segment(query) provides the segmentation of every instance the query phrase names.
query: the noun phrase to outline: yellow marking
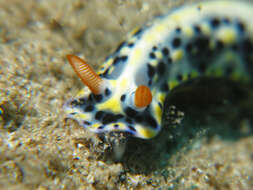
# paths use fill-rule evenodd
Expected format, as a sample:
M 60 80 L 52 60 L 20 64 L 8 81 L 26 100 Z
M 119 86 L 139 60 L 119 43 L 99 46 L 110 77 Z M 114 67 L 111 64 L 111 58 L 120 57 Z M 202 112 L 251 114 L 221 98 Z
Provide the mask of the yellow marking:
M 137 27 L 135 28 L 130 32 L 130 36 L 134 35 L 140 28 L 141 27 Z
M 190 74 L 191 79 L 192 78 L 195 78 L 199 76 L 199 73 L 196 71 L 192 71 Z
M 204 34 L 209 36 L 211 32 L 209 25 L 206 23 L 205 23 L 201 25 L 201 30 L 203 33 Z
M 162 53 L 160 51 L 156 51 L 158 52 L 155 52 L 155 54 L 158 59 L 162 59 L 163 57 Z
M 94 123 L 94 125 L 93 123 L 91 127 L 93 128 L 97 128 L 102 125 L 101 124 L 101 123 Z
M 188 75 L 187 74 L 183 74 L 183 81 L 187 81 L 188 79 Z
M 138 48 L 139 49 L 136 48 L 133 55 L 133 60 L 135 60 L 130 62 L 130 63 L 135 64 L 136 62 L 136 61 L 140 60 L 143 52 L 142 53 L 142 49 Z
M 218 39 L 219 39 L 225 44 L 231 44 L 235 42 L 236 38 L 236 33 L 234 29 L 228 28 L 223 28 L 223 29 L 218 31 L 217 35 Z
M 88 119 L 88 115 L 87 114 L 79 113 L 80 114 L 76 114 L 75 117 L 79 119 L 86 120 Z
M 82 89 L 77 93 L 77 97 L 78 97 L 82 96 L 86 94 L 85 91 L 84 87 L 83 89 Z M 87 89 L 87 88 L 86 87 L 86 89 Z
M 142 137 L 147 138 L 151 138 L 155 136 L 156 134 L 157 133 L 153 130 L 149 129 L 145 129 L 141 127 L 139 127 L 138 126 L 137 131 Z
M 192 27 L 188 26 L 187 25 L 184 29 L 183 27 L 183 30 L 186 36 L 190 38 L 194 35 L 194 30 L 193 32 Z
M 153 40 L 154 40 L 153 35 L 154 37 L 156 33 L 154 32 L 155 31 L 151 32 L 147 34 L 143 37 L 143 40 L 149 43 L 154 43 Z
M 113 112 L 118 113 L 122 111 L 121 108 L 119 99 L 117 99 L 114 97 L 113 97 L 109 99 L 105 102 L 97 105 L 98 109 L 98 110 L 102 110 L 106 109 L 105 110 L 107 109 L 112 111 Z
M 156 114 L 155 118 L 157 119 L 159 126 L 161 124 L 162 112 L 162 110 L 158 104 L 155 106 L 155 116 Z
M 115 88 L 117 85 L 117 81 L 115 80 L 110 80 L 110 83 L 113 88 Z
M 124 78 L 124 80 L 123 78 L 120 82 L 120 88 L 125 89 L 126 88 L 128 83 L 127 84 L 127 79 Z
M 181 59 L 182 59 L 183 55 L 183 51 L 181 50 L 177 50 L 173 52 L 171 58 L 172 56 L 173 61 L 177 61 Z
M 210 50 L 216 49 L 215 48 L 216 44 L 214 40 L 212 40 L 211 42 L 210 40 L 209 46 Z
M 158 100 L 161 102 L 164 102 L 166 95 L 165 93 L 160 93 L 156 96 L 158 96 Z
M 128 54 L 129 52 L 129 48 L 128 47 L 124 47 L 119 51 L 123 54 Z
M 156 34 L 163 33 L 166 28 L 164 24 L 159 24 L 161 25 L 157 25 L 155 28 L 155 32 L 158 33 Z
M 175 80 L 171 81 L 169 81 L 169 88 L 170 90 L 177 86 L 178 84 L 179 83 Z

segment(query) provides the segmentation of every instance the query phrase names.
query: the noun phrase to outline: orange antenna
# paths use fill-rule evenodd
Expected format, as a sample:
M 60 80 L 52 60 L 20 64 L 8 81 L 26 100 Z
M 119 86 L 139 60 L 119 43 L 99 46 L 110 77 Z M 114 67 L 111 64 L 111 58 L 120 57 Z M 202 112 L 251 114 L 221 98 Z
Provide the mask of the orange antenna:
M 147 86 L 143 85 L 141 85 L 137 87 L 135 94 L 134 103 L 135 101 L 135 106 L 139 108 L 142 108 L 147 106 L 151 103 L 152 99 L 152 95 L 150 90 Z
M 67 55 L 67 58 L 70 64 L 73 68 L 74 70 L 85 85 L 95 94 L 100 94 L 102 89 L 101 87 L 103 84 L 103 79 L 100 78 L 95 72 L 85 61 L 78 57 L 74 55 Z

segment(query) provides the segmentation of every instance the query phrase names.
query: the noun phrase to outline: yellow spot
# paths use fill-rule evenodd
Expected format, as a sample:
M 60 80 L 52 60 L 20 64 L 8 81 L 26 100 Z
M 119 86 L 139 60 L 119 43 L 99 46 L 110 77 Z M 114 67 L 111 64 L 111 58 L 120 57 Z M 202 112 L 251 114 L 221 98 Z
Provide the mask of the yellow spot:
M 95 128 L 99 128 L 97 127 L 101 126 L 101 123 L 95 123 L 90 127 Z
M 186 26 L 183 30 L 186 36 L 190 38 L 192 37 L 194 33 L 192 29 L 192 27 L 188 26 Z
M 161 102 L 164 102 L 166 95 L 165 93 L 160 93 L 156 96 L 158 96 L 158 100 Z
M 144 128 L 139 126 L 139 128 L 137 125 L 137 131 L 140 135 L 141 136 L 144 138 L 151 138 L 155 136 L 156 134 L 157 133 L 153 130 L 145 128 L 144 130 Z
M 155 52 L 155 54 L 158 59 L 162 59 L 163 57 L 162 53 L 160 51 L 156 51 L 158 52 Z
M 122 110 L 121 111 L 120 101 L 114 97 L 111 98 L 103 103 L 97 105 L 99 111 L 100 110 L 105 110 L 103 109 L 107 110 L 106 109 L 111 111 L 117 113 L 121 112 Z
M 155 108 L 155 118 L 157 119 L 159 126 L 161 124 L 162 112 L 162 110 L 159 105 L 156 105 Z
M 134 35 L 140 28 L 141 27 L 137 27 L 135 28 L 130 32 L 130 36 Z
M 204 34 L 208 36 L 210 35 L 211 31 L 209 25 L 206 23 L 205 23 L 201 25 L 201 30 L 203 33 Z
M 175 80 L 171 81 L 169 81 L 169 88 L 170 90 L 177 86 L 178 84 L 179 83 Z
M 86 94 L 85 91 L 85 89 L 81 89 L 77 94 L 77 97 L 82 96 Z
M 211 42 L 210 40 L 209 46 L 210 50 L 216 49 L 215 48 L 216 43 L 213 39 Z
M 133 55 L 133 60 L 135 60 L 130 62 L 130 63 L 135 64 L 136 62 L 134 61 L 137 61 L 141 59 L 142 53 L 142 51 L 139 47 L 138 49 L 136 48 Z
M 165 25 L 161 24 L 159 25 L 157 25 L 155 29 L 155 32 L 159 34 L 159 33 L 163 33 L 166 28 L 165 29 Z
M 128 47 L 124 47 L 119 51 L 123 54 L 128 54 L 129 52 L 129 48 Z
M 79 113 L 80 114 L 76 114 L 75 117 L 82 120 L 87 120 L 88 119 L 88 115 L 87 114 Z
M 181 59 L 183 56 L 183 51 L 181 50 L 177 50 L 172 53 L 172 57 L 173 61 L 177 61 Z
M 199 73 L 196 71 L 192 71 L 190 74 L 191 78 L 195 78 L 199 76 Z
M 123 78 L 120 82 L 120 88 L 125 89 L 126 88 L 128 83 L 127 84 L 127 79 L 124 78 L 124 80 Z
M 187 81 L 188 80 L 188 76 L 189 75 L 185 74 L 183 76 L 183 81 Z
M 219 39 L 225 44 L 231 44 L 235 42 L 236 38 L 236 34 L 234 29 L 229 28 L 225 28 L 223 29 L 219 31 L 218 31 L 217 35 L 218 39 Z

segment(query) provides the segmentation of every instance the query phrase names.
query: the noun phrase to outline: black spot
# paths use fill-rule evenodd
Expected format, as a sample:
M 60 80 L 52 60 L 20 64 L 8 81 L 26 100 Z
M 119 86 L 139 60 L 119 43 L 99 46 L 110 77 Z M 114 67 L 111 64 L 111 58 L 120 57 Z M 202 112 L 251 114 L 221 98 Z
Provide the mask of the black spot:
M 128 127 L 130 130 L 131 131 L 136 132 L 136 130 L 133 126 L 129 125 Z
M 97 113 L 96 111 L 95 118 L 97 120 L 101 120 L 101 119 L 105 113 L 104 111 L 98 111 Z
M 164 107 L 162 105 L 160 101 L 158 104 L 161 109 Z
M 155 68 L 149 64 L 147 64 L 148 68 L 148 74 L 149 78 L 152 78 L 154 76 L 155 72 Z
M 192 51 L 193 47 L 191 43 L 188 43 L 186 46 L 186 50 L 188 53 L 192 53 Z
M 107 87 L 105 90 L 105 95 L 108 96 L 112 93 L 111 92 Z
M 104 73 L 99 76 L 106 76 L 108 73 L 110 68 L 107 68 Z
M 177 75 L 177 80 L 180 81 L 184 80 L 183 79 L 183 76 L 180 74 Z
M 143 121 L 143 117 L 140 115 L 138 115 L 134 118 L 136 122 L 142 122 Z
M 195 32 L 198 34 L 202 33 L 201 32 L 201 29 L 199 25 L 196 25 L 193 27 Z
M 103 95 L 101 94 L 97 94 L 99 95 L 94 95 L 94 100 L 95 98 L 96 102 L 101 102 L 103 98 Z
M 151 59 L 155 59 L 156 57 L 155 53 L 153 52 L 152 51 L 149 55 L 149 56 Z
M 118 114 L 114 116 L 116 121 L 117 120 L 118 120 L 124 117 L 122 114 Z
M 126 122 L 132 124 L 133 122 L 130 118 L 126 118 Z
M 158 63 L 157 70 L 158 74 L 162 75 L 163 74 L 165 73 L 166 69 L 165 63 L 161 61 Z
M 166 47 L 162 49 L 162 53 L 164 56 L 168 56 L 169 54 L 169 52 L 168 47 L 167 49 Z
M 245 26 L 242 22 L 238 22 L 238 24 L 237 25 L 240 32 L 244 32 L 245 30 Z
M 139 35 L 142 31 L 142 28 L 140 28 L 134 33 L 134 37 L 135 36 Z
M 131 117 L 135 117 L 137 115 L 137 111 L 136 111 L 133 109 L 129 107 L 127 108 L 126 108 L 125 112 L 127 116 Z
M 177 33 L 181 33 L 181 28 L 179 27 L 177 27 L 176 30 Z
M 88 99 L 89 102 L 91 102 L 93 98 L 93 94 L 89 94 Z
M 230 24 L 230 19 L 228 18 L 224 18 L 224 20 L 223 20 L 225 24 Z
M 84 111 L 86 112 L 90 112 L 94 110 L 94 106 L 93 105 L 89 105 L 85 107 Z
M 212 20 L 211 18 L 210 24 L 211 22 L 211 26 L 215 28 L 219 26 L 220 22 L 218 18 L 213 18 Z
M 120 99 L 122 103 L 123 102 L 124 102 L 126 97 L 126 96 L 127 95 L 123 94 Z
M 216 46 L 217 50 L 221 50 L 224 46 L 223 42 L 219 40 L 218 40 L 216 44 Z
M 134 46 L 134 42 L 133 44 L 132 42 L 128 44 L 128 47 L 131 48 Z
M 167 60 L 169 65 L 170 64 L 172 63 L 172 59 L 169 57 Z
M 92 124 L 88 121 L 83 121 L 83 124 L 86 125 L 90 125 Z
M 245 39 L 243 42 L 242 47 L 243 45 L 243 51 L 245 54 L 249 54 L 252 53 L 253 49 L 253 45 L 250 40 L 251 39 Z
M 123 42 L 120 43 L 115 51 L 115 52 L 119 52 L 122 47 L 127 43 L 123 41 Z
M 150 79 L 148 83 L 148 86 L 151 86 L 152 84 L 152 80 Z
M 210 48 L 208 47 L 209 45 L 209 38 L 207 37 L 198 37 L 197 39 L 196 37 L 195 45 L 197 46 L 198 50 L 200 50 L 201 52 L 201 50 L 205 51 Z
M 105 125 L 109 123 L 115 122 L 116 121 L 114 115 L 114 114 L 109 113 L 105 113 L 105 114 L 102 120 L 102 123 Z
M 178 48 L 181 44 L 181 39 L 177 37 L 175 38 L 174 38 L 172 42 L 172 46 L 175 48 Z
M 166 83 L 164 83 L 163 85 L 162 83 L 161 90 L 164 91 L 168 92 L 169 90 L 168 84 Z
M 73 102 L 72 100 L 70 104 L 73 106 L 77 106 L 78 105 L 78 101 L 77 100 L 73 100 Z
M 149 117 L 145 117 L 145 118 L 147 122 L 151 127 L 155 129 L 156 127 L 157 129 L 157 123 L 155 119 L 151 116 L 147 116 Z
M 120 126 L 118 124 L 114 124 L 114 128 L 118 128 Z
M 155 47 L 154 45 L 152 48 L 153 51 L 156 51 L 157 49 L 156 45 Z
M 105 128 L 105 127 L 106 126 L 102 125 L 97 128 L 100 130 L 101 130 Z
M 123 62 L 127 60 L 128 57 L 126 56 L 122 56 L 120 57 L 115 57 L 115 59 L 114 59 L 112 64 L 115 65 L 116 65 L 120 62 L 123 61 Z
M 206 64 L 204 63 L 200 63 L 198 67 L 198 70 L 202 73 L 204 73 L 206 70 Z

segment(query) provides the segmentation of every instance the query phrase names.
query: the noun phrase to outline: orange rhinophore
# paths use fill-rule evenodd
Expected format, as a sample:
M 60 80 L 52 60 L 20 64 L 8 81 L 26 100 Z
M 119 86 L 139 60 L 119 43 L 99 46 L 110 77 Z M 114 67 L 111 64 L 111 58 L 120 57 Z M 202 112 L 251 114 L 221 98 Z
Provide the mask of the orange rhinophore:
M 103 79 L 100 78 L 95 72 L 85 61 L 78 57 L 74 55 L 67 55 L 67 58 L 69 62 L 73 68 L 82 81 L 92 92 L 92 93 L 97 94 L 101 93 L 101 87 L 103 84 Z
M 147 86 L 143 85 L 139 85 L 135 93 L 135 105 L 136 107 L 141 108 L 145 107 L 151 103 L 152 99 L 152 95 L 150 90 Z

